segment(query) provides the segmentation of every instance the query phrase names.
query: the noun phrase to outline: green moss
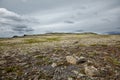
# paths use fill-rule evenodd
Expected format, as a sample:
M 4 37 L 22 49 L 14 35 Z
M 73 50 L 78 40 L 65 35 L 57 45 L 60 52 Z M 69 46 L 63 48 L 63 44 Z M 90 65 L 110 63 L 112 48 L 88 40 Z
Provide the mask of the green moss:
M 0 46 L 6 46 L 4 47 L 9 46 L 9 47 L 19 45 L 23 44 L 23 42 L 12 42 L 14 43 L 10 42 L 0 42 Z
M 37 64 L 35 65 L 42 65 L 44 63 L 40 61 L 35 63 Z
M 89 46 L 96 46 L 107 47 L 109 45 L 105 44 L 92 44 Z
M 0 42 L 0 46 L 4 46 L 5 44 Z
M 92 51 L 94 52 L 90 52 L 88 53 L 90 57 L 94 57 L 94 56 L 98 55 L 96 51 Z
M 5 42 L 7 43 L 3 42 L 0 42 L 0 46 L 8 46 L 12 44 Z
M 53 62 L 49 59 L 51 58 L 46 57 L 46 59 L 45 57 L 43 61 L 47 63 L 45 64 L 51 64 Z
M 108 38 L 112 36 L 108 35 L 100 35 L 100 37 L 104 38 Z
M 97 46 L 99 44 L 92 44 L 89 46 Z
M 105 47 L 109 46 L 106 44 L 100 44 L 99 46 Z
M 80 69 L 80 73 L 85 74 L 85 70 L 84 69 Z
M 106 61 L 107 61 L 113 65 L 118 66 L 120 66 L 120 61 L 119 61 L 116 59 L 112 57 L 108 56 L 105 57 Z
M 120 45 L 118 45 L 117 48 L 120 49 Z
M 45 40 L 34 39 L 32 38 L 30 39 L 25 39 L 24 42 L 27 43 L 34 43 L 45 42 Z
M 37 63 L 36 61 L 36 65 L 42 65 L 51 64 L 53 62 L 50 60 L 51 59 L 46 56 L 40 55 L 38 55 L 34 57 L 39 60 L 38 61 Z
M 57 41 L 61 40 L 57 37 L 52 37 L 54 38 L 46 38 L 47 41 Z
M 54 54 L 56 54 L 64 52 L 65 51 L 61 48 L 54 48 L 53 51 Z
M 43 80 L 41 79 L 46 80 L 52 80 L 53 76 L 54 75 L 48 75 L 48 74 L 43 72 L 43 71 L 38 72 L 40 73 L 38 79 L 39 80 Z
M 79 44 L 80 47 L 85 47 L 87 46 L 83 44 Z
M 3 69 L 8 73 L 13 72 L 17 72 L 15 71 L 19 70 L 19 67 L 15 66 L 9 66 L 11 67 L 7 67 Z
M 51 38 L 40 38 L 42 39 L 38 38 L 34 38 L 28 39 L 24 39 L 24 42 L 28 44 L 33 43 L 48 42 L 57 41 L 61 40 L 59 38 L 55 37 Z
M 35 55 L 37 56 L 33 56 L 38 59 L 45 58 L 47 56 L 39 55 Z

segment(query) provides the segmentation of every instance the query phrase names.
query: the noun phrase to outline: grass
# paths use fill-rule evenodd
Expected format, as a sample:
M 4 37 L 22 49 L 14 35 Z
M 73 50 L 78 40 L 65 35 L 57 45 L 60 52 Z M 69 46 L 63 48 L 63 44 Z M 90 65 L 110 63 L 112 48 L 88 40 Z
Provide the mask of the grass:
M 119 61 L 116 59 L 112 57 L 108 56 L 104 57 L 106 58 L 106 62 L 107 61 L 113 65 L 116 66 L 120 66 L 120 61 Z
M 37 56 L 33 56 L 39 61 L 35 63 L 37 64 L 35 65 L 40 65 L 51 64 L 52 63 L 50 59 L 51 58 L 46 57 L 48 56 L 39 55 L 35 55 Z
M 33 39 L 25 39 L 24 42 L 28 44 L 34 43 L 45 42 L 47 42 L 45 40 Z
M 89 46 L 96 46 L 107 47 L 109 45 L 105 44 L 92 44 Z
M 11 67 L 6 67 L 4 70 L 8 73 L 13 72 L 17 72 L 19 70 L 19 66 L 9 66 Z
M 4 46 L 5 44 L 0 42 L 0 46 Z
M 60 41 L 60 38 L 58 37 L 55 37 L 51 38 L 46 38 L 46 40 L 50 42 L 53 41 Z
M 52 61 L 49 59 L 51 58 L 45 57 L 40 60 L 41 61 L 36 62 L 36 65 L 45 65 L 52 64 Z
M 42 55 L 37 55 L 33 57 L 36 57 L 34 58 L 41 59 L 47 57 Z
M 17 44 L 10 43 L 0 42 L 0 46 L 13 46 Z
M 84 74 L 85 74 L 84 69 L 84 64 L 80 65 L 73 65 L 68 63 L 65 58 L 67 55 L 71 55 L 79 57 L 82 56 L 86 58 L 88 60 L 93 62 L 93 64 L 92 65 L 99 69 L 105 68 L 105 69 L 110 66 L 110 69 L 113 69 L 113 72 L 110 73 L 115 73 L 115 71 L 119 71 L 120 68 L 117 68 L 120 66 L 119 53 L 120 45 L 119 47 L 120 40 L 120 36 L 111 36 L 109 37 L 105 36 L 90 34 L 52 34 L 50 35 L 48 34 L 40 36 L 41 35 L 33 36 L 27 36 L 19 38 L 15 38 L 7 39 L 0 40 L 0 60 L 4 60 L 4 59 L 8 61 L 0 66 L 0 77 L 1 77 L 5 78 L 2 80 L 7 80 L 7 77 L 11 77 L 11 80 L 14 80 L 16 77 L 16 80 L 23 79 L 27 79 L 25 80 L 32 79 L 38 76 L 40 80 L 41 79 L 51 80 L 53 79 L 47 76 L 49 75 L 47 71 L 49 70 L 48 68 L 52 69 L 56 69 L 55 70 L 60 68 L 60 70 L 65 70 L 65 75 L 67 72 L 69 76 L 73 78 L 74 76 L 73 77 L 69 75 L 69 73 L 73 75 L 72 70 L 76 70 L 81 73 Z M 57 66 L 55 68 L 51 68 L 51 64 L 56 62 Z M 61 74 L 59 75 L 57 76 L 60 77 L 62 73 L 64 76 L 64 71 L 59 73 Z M 56 74 L 55 73 L 55 71 L 52 72 L 52 70 L 48 72 Z M 104 52 L 108 53 L 109 54 L 104 54 Z M 105 76 L 109 77 L 111 76 L 107 75 Z M 44 69 L 46 71 L 41 71 Z M 104 40 L 103 36 L 104 37 L 106 38 Z M 113 77 L 116 77 L 114 74 Z M 118 75 L 120 76 L 119 72 Z M 104 77 L 100 78 L 103 79 L 103 78 Z M 36 44 L 39 43 L 41 44 Z M 114 53 L 116 54 L 111 54 Z
M 92 51 L 94 52 L 90 52 L 88 53 L 90 57 L 93 57 L 98 55 L 96 51 Z
M 86 47 L 86 45 L 84 44 L 78 44 L 79 47 Z
M 52 37 L 54 38 L 50 37 L 52 38 L 34 38 L 28 39 L 24 39 L 24 42 L 28 44 L 34 43 L 47 42 L 59 41 L 61 40 L 57 37 Z

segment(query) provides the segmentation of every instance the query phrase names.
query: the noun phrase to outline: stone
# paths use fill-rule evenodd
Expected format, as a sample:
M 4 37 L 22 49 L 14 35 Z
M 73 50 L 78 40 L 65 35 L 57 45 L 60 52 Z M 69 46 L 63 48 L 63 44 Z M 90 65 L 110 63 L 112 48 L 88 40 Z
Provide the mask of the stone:
M 51 65 L 53 68 L 57 66 L 57 64 L 56 63 L 52 63 L 52 65 Z
M 73 78 L 69 77 L 68 76 L 68 80 L 73 80 Z
M 85 66 L 85 73 L 87 76 L 94 77 L 98 76 L 99 72 L 98 69 L 93 66 Z
M 82 57 L 72 56 L 66 56 L 66 59 L 68 63 L 75 64 L 81 64 L 87 62 L 87 59 L 86 58 L 81 56 Z
M 73 64 L 77 64 L 77 59 L 75 57 L 71 56 L 66 56 L 66 59 L 68 63 Z
M 81 73 L 77 74 L 81 77 L 85 76 L 85 75 Z
M 0 63 L 0 65 L 2 65 L 6 63 L 8 61 L 4 60 L 1 60 Z
M 79 73 L 77 77 L 79 79 L 83 77 L 85 77 L 87 76 L 81 73 Z
M 79 72 L 74 70 L 72 72 L 76 74 L 79 74 Z
M 78 71 L 75 70 L 71 71 L 77 75 L 77 79 L 78 78 L 85 76 L 84 74 L 78 72 Z
M 77 64 L 81 64 L 87 62 L 87 59 L 86 58 L 81 56 L 77 61 Z

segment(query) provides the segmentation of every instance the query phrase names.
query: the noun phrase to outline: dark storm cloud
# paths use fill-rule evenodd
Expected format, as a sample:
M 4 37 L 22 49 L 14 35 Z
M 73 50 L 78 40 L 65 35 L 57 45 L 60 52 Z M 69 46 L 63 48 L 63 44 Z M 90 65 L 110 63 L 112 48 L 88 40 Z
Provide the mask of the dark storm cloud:
M 30 18 L 24 17 L 17 14 L 13 12 L 6 10 L 8 9 L 0 8 L 0 34 L 6 34 L 3 36 L 9 36 L 10 34 L 14 35 L 15 34 L 20 34 L 18 33 L 22 34 L 27 33 L 34 31 L 30 26 L 29 28 L 30 25 L 28 24 L 33 22 L 34 21 L 28 19 L 32 19 Z
M 109 22 L 110 24 L 111 20 L 107 18 L 102 18 L 104 19 L 100 19 L 104 22 Z
M 2 18 L 10 19 L 10 20 L 22 22 L 25 21 L 25 20 L 18 17 L 12 16 L 6 16 Z
M 65 22 L 63 23 L 74 24 L 74 21 L 68 20 L 67 21 L 63 21 Z
M 75 30 L 75 32 L 84 32 L 84 30 Z
M 108 32 L 105 33 L 109 34 L 116 35 L 120 34 L 120 31 L 112 31 Z
M 117 27 L 117 29 L 120 29 L 120 27 Z
M 17 25 L 13 27 L 12 26 L 12 30 L 17 32 L 20 33 L 28 32 L 35 31 L 31 28 L 27 28 L 29 27 L 25 25 Z

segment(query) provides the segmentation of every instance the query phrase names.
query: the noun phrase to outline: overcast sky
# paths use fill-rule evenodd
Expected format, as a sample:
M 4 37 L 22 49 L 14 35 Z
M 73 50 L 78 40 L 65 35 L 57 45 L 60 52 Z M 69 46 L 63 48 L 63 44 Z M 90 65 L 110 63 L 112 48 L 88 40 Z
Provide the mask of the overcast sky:
M 0 0 L 0 37 L 10 37 L 15 35 L 32 34 L 36 34 L 50 32 L 88 32 L 107 33 L 120 33 L 120 0 Z

